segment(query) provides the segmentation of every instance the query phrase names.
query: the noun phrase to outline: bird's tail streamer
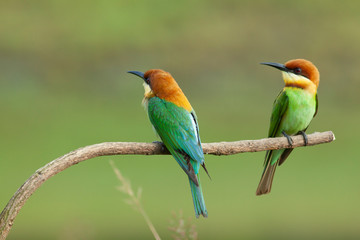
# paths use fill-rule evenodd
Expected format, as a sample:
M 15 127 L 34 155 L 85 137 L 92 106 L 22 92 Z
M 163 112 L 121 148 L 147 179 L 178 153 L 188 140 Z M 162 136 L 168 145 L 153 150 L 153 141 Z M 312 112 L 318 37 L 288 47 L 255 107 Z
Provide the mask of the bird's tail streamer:
M 200 215 L 204 215 L 202 216 L 207 217 L 208 215 L 201 187 L 200 181 L 199 174 L 197 175 L 199 186 L 197 186 L 189 177 L 190 186 L 193 200 L 195 212 L 197 219 L 199 216 Z

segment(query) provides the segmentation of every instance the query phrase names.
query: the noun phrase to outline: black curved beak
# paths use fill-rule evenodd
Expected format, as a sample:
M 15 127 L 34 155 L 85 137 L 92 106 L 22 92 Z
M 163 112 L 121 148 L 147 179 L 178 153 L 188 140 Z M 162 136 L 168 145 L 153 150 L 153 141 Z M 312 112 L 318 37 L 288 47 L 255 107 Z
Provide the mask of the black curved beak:
M 261 62 L 263 63 L 259 63 L 261 64 L 270 66 L 278 69 L 282 71 L 288 72 L 289 70 L 289 69 L 285 67 L 285 65 L 277 63 L 267 62 Z
M 144 73 L 143 72 L 135 71 L 128 71 L 127 73 L 133 74 L 143 79 L 144 80 L 145 80 L 144 77 Z

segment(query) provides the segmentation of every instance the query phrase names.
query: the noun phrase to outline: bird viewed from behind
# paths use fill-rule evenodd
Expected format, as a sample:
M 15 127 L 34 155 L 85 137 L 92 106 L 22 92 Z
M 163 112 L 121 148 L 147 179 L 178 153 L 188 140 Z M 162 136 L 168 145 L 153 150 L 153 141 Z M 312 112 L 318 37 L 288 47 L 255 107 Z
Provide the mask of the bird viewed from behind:
M 317 114 L 318 105 L 317 90 L 319 83 L 319 71 L 311 62 L 303 59 L 294 59 L 283 64 L 267 62 L 262 64 L 277 68 L 281 71 L 285 86 L 274 102 L 270 122 L 268 137 L 279 137 L 283 135 L 287 138 L 290 145 L 292 145 L 291 135 L 302 134 L 306 145 L 308 140 L 305 132 L 314 116 Z M 261 179 L 256 192 L 256 195 L 268 194 L 271 191 L 272 183 L 275 172 L 277 166 L 283 164 L 293 149 L 288 149 L 270 150 L 266 152 L 264 167 Z
M 149 118 L 154 128 L 164 144 L 183 170 L 188 175 L 196 217 L 200 215 L 207 217 L 208 215 L 204 200 L 200 182 L 199 171 L 201 165 L 207 173 L 204 160 L 204 156 L 201 144 L 197 119 L 195 112 L 184 94 L 170 73 L 164 71 L 159 69 L 151 69 L 144 73 L 136 71 L 127 72 L 140 77 L 144 80 L 145 92 L 143 102 Z

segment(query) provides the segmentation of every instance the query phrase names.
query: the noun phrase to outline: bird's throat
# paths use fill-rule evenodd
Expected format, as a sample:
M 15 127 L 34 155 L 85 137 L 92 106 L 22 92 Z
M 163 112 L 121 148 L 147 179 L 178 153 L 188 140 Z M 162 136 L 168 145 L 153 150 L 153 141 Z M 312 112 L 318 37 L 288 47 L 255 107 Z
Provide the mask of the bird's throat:
M 294 73 L 283 72 L 283 78 L 285 82 L 285 87 L 292 87 L 299 88 L 303 89 L 312 94 L 314 94 L 317 92 L 317 88 L 315 84 L 310 80 L 303 76 L 292 74 Z
M 145 83 L 143 84 L 145 92 L 144 93 L 144 98 L 148 99 L 154 97 L 155 95 L 148 84 Z
M 145 108 L 147 108 L 148 100 L 153 97 L 155 96 L 155 95 L 148 84 L 145 83 L 143 84 L 145 92 L 144 95 L 144 97 L 142 103 Z

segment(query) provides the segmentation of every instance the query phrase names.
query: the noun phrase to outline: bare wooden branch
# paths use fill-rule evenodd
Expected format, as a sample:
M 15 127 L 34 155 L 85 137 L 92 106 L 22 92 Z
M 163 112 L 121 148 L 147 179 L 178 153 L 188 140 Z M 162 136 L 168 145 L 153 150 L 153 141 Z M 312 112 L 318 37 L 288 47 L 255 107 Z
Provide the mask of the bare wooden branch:
M 56 159 L 52 161 L 36 171 L 16 192 L 3 210 L 0 215 L 0 240 L 4 240 L 8 234 L 18 213 L 27 200 L 46 180 L 69 167 L 86 160 L 100 156 L 111 155 L 153 155 L 170 154 L 162 143 L 148 143 L 126 142 L 105 142 L 80 148 Z M 287 139 L 285 137 L 275 138 L 270 138 L 255 140 L 247 140 L 231 142 L 207 143 L 202 144 L 203 150 L 205 154 L 222 155 L 229 155 L 247 152 L 254 152 L 286 148 L 294 148 L 304 146 L 303 136 L 292 136 L 293 145 L 289 146 Z M 331 131 L 327 132 L 308 134 L 308 146 L 324 143 L 328 143 L 336 139 L 334 135 Z

